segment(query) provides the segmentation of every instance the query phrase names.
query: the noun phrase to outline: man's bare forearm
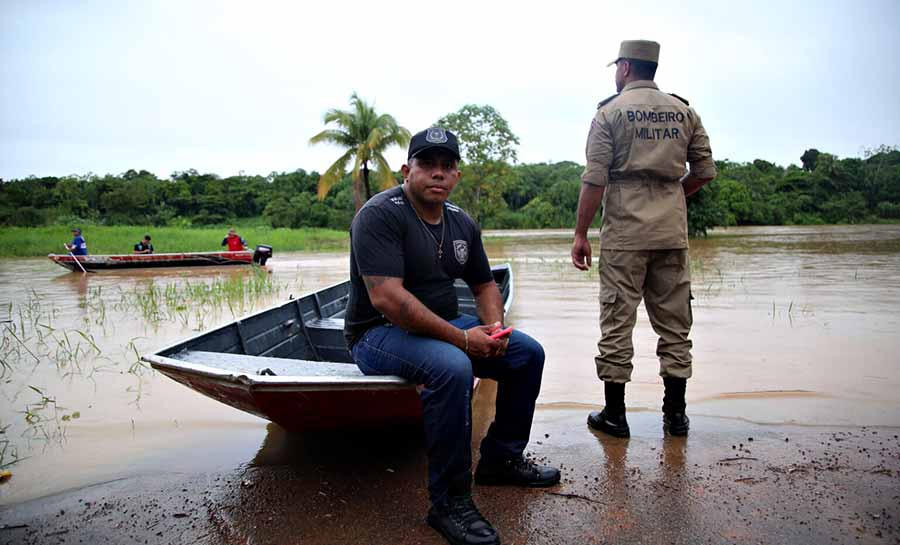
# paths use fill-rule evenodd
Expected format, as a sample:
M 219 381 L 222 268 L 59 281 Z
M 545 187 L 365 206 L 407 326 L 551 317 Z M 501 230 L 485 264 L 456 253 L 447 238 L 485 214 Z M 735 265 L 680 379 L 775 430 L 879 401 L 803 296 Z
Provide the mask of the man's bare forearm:
M 575 232 L 576 236 L 586 236 L 592 222 L 601 205 L 605 187 L 584 183 L 582 183 L 579 198 L 577 212 L 577 219 Z
M 387 318 L 392 324 L 406 330 L 448 342 L 462 349 L 466 346 L 465 335 L 462 331 L 434 313 L 423 304 L 411 293 L 403 287 L 402 280 L 398 278 L 374 276 L 363 276 L 373 306 Z
M 491 281 L 490 282 L 472 287 L 473 292 L 476 304 L 476 312 L 483 325 L 489 325 L 497 322 L 504 323 L 504 308 L 501 294 L 495 282 Z
M 712 181 L 715 178 L 702 178 L 698 177 L 692 173 L 689 173 L 683 178 L 682 183 L 684 190 L 685 197 L 688 197 L 694 194 L 698 191 L 705 185 Z

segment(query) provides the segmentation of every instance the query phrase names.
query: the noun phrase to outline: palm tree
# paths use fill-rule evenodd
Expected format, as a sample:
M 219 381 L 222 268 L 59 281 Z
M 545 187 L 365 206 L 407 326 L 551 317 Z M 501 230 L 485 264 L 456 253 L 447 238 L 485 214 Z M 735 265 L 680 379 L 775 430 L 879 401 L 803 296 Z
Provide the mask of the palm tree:
M 390 145 L 408 146 L 411 136 L 407 129 L 398 125 L 395 119 L 387 114 L 378 115 L 373 106 L 360 99 L 354 91 L 350 99 L 352 108 L 348 110 L 331 109 L 324 116 L 324 124 L 334 123 L 338 128 L 326 129 L 311 138 L 308 143 L 315 144 L 326 142 L 346 148 L 345 153 L 332 164 L 321 177 L 318 184 L 318 196 L 321 201 L 337 181 L 345 175 L 347 166 L 354 159 L 352 179 L 355 206 L 358 211 L 364 201 L 362 195 L 368 200 L 372 195 L 369 179 L 370 175 L 369 162 L 374 163 L 374 175 L 382 190 L 395 185 L 396 181 L 383 153 Z

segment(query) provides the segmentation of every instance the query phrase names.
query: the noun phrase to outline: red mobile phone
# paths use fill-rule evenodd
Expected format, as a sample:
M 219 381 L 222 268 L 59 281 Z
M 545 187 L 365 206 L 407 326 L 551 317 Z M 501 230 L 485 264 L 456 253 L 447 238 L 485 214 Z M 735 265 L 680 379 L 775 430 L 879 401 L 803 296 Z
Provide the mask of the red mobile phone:
M 504 329 L 499 329 L 495 332 L 490 335 L 490 338 L 495 339 L 499 339 L 508 336 L 512 333 L 513 329 L 512 326 Z

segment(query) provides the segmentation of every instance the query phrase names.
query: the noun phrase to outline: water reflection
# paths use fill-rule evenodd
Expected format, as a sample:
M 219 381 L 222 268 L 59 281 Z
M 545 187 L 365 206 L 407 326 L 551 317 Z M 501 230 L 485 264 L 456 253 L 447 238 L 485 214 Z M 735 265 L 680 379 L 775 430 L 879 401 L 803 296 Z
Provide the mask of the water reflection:
M 599 432 L 593 432 L 601 446 L 604 457 L 604 462 L 600 464 L 600 473 L 604 476 L 601 482 L 601 487 L 604 491 L 603 500 L 603 506 L 600 510 L 600 519 L 611 528 L 615 528 L 617 534 L 622 533 L 628 535 L 639 526 L 638 515 L 639 511 L 632 495 L 631 479 L 640 478 L 637 473 L 628 470 L 627 457 L 630 439 L 626 438 L 614 438 Z
M 666 435 L 662 443 L 661 461 L 659 476 L 654 482 L 654 486 L 660 493 L 658 499 L 653 505 L 659 520 L 668 521 L 663 530 L 670 535 L 667 541 L 674 542 L 691 542 L 690 535 L 686 535 L 691 529 L 698 526 L 698 521 L 694 517 L 691 508 L 693 504 L 690 495 L 692 489 L 696 484 L 696 477 L 691 475 L 685 463 L 689 437 L 675 437 Z
M 91 274 L 76 274 L 62 274 L 51 278 L 50 281 L 55 285 L 61 287 L 60 292 L 68 288 L 75 295 L 79 297 L 86 296 L 91 280 Z

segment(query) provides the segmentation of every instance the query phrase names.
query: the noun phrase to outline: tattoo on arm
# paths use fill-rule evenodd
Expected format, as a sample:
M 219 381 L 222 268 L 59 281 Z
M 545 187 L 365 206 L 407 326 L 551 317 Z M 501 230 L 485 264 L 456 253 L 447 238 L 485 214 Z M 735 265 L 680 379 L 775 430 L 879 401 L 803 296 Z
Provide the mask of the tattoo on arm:
M 379 276 L 363 276 L 364 282 L 368 290 L 374 289 L 380 286 L 385 283 L 388 279 L 387 277 Z

